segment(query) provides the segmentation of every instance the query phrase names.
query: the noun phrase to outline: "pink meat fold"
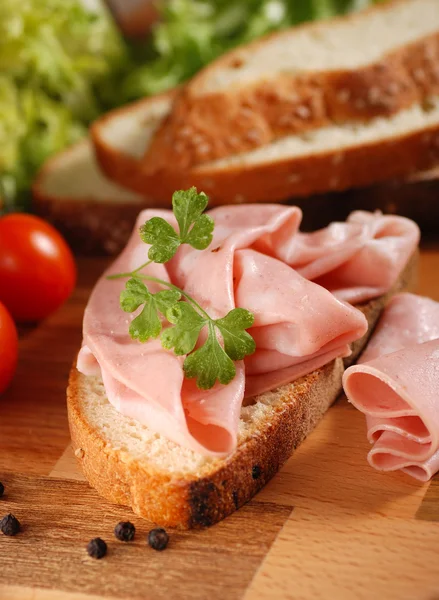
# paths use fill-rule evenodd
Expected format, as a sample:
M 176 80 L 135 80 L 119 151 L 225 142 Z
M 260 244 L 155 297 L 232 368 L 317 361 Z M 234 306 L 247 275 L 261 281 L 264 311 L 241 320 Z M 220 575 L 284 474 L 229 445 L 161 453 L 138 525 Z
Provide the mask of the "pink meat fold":
M 216 385 L 209 391 L 198 391 L 193 380 L 184 379 L 183 359 L 162 348 L 159 340 L 151 340 L 144 344 L 131 340 L 128 333 L 129 320 L 135 316 L 122 312 L 119 305 L 119 295 L 125 284 L 125 280 L 107 280 L 107 274 L 131 271 L 147 261 L 148 246 L 140 241 L 138 227 L 153 216 L 161 216 L 175 227 L 176 223 L 171 211 L 146 210 L 141 213 L 127 247 L 96 285 L 85 312 L 83 328 L 83 346 L 78 357 L 78 370 L 89 375 L 102 375 L 108 399 L 117 410 L 181 445 L 209 456 L 222 456 L 233 451 L 237 443 L 239 418 L 244 397 L 257 395 L 292 381 L 350 352 L 349 345 L 365 333 L 367 325 L 364 315 L 350 304 L 359 298 L 365 300 L 388 290 L 417 243 L 417 227 L 405 219 L 365 213 L 354 214 L 347 223 L 340 223 L 314 234 L 299 233 L 301 214 L 299 208 L 274 205 L 218 207 L 210 212 L 215 222 L 214 239 L 209 248 L 202 252 L 183 245 L 167 265 L 152 264 L 143 269 L 143 273 L 174 283 L 193 296 L 212 317 L 219 318 L 237 306 L 245 307 L 256 315 L 251 332 L 258 344 L 255 354 L 236 364 L 236 376 L 229 386 Z M 363 266 L 372 258 L 387 266 L 385 276 L 377 278 L 373 270 Z M 148 283 L 150 291 L 158 291 L 157 285 Z
M 366 415 L 368 438 L 373 445 L 367 459 L 374 468 L 385 471 L 402 470 L 423 481 L 427 481 L 439 468 L 439 302 L 409 294 L 401 294 L 392 300 L 382 317 L 369 345 L 361 358 L 360 364 L 350 367 L 344 374 L 343 383 L 346 394 L 351 403 Z

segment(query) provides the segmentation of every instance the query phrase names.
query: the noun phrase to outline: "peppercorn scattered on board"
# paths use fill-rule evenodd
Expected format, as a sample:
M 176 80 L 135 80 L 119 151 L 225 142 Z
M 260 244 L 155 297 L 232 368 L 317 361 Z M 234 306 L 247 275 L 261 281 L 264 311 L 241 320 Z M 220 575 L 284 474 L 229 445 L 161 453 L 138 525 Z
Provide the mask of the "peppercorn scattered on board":
M 80 341 L 83 310 L 92 285 L 106 264 L 103 260 L 82 260 L 79 286 L 69 303 L 50 319 L 37 328 L 22 331 L 19 371 L 11 389 L 0 399 L 0 480 L 6 487 L 0 502 L 0 517 L 11 512 L 21 521 L 21 532 L 14 537 L 0 536 L 0 600 L 68 600 L 135 599 L 245 600 L 354 598 L 431 599 L 439 597 L 439 572 L 436 567 L 439 550 L 439 477 L 424 485 L 400 473 L 384 474 L 372 470 L 367 463 L 363 416 L 341 398 L 284 467 L 252 501 L 215 526 L 199 531 L 169 531 L 169 544 L 164 552 L 156 552 L 147 545 L 147 534 L 154 525 L 135 516 L 129 509 L 108 503 L 89 487 L 78 469 L 70 444 L 64 393 L 70 366 Z M 439 300 L 439 246 L 421 253 L 419 292 Z M 132 521 L 137 529 L 134 541 L 127 543 L 117 540 L 112 530 L 119 521 Z M 107 541 L 107 556 L 97 561 L 87 555 L 86 544 L 95 536 Z

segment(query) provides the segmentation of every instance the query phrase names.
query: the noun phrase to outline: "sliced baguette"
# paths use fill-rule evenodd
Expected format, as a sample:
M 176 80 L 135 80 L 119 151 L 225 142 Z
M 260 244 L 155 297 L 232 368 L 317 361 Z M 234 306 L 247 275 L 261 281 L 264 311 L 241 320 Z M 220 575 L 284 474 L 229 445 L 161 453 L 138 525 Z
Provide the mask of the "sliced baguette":
M 64 235 L 73 248 L 81 253 L 107 253 L 112 254 L 120 251 L 131 232 L 133 223 L 142 207 L 148 204 L 148 200 L 140 195 L 119 186 L 108 179 L 102 174 L 95 159 L 92 144 L 88 139 L 74 145 L 47 161 L 33 184 L 33 207 L 35 212 L 52 222 Z
M 114 183 L 133 168 L 131 161 L 143 155 L 145 146 L 148 142 L 164 111 L 169 110 L 172 94 L 143 100 L 133 105 L 134 120 L 130 111 L 117 111 L 113 113 L 117 118 L 110 120 L 109 125 L 101 128 L 102 136 L 95 145 L 98 153 L 104 145 L 104 161 L 112 175 L 112 180 L 106 177 L 95 158 L 95 148 L 89 140 L 84 140 L 49 159 L 40 171 L 32 187 L 34 210 L 52 222 L 63 233 L 74 248 L 82 253 L 95 253 L 116 254 L 123 248 L 131 232 L 135 220 L 141 209 L 155 204 L 148 192 L 146 183 L 140 194 Z M 129 149 L 129 153 L 120 151 L 120 147 Z M 137 133 L 137 128 L 142 131 L 141 137 Z M 106 124 L 107 117 L 103 117 L 102 122 Z M 117 147 L 122 139 L 124 144 Z
M 105 498 L 116 503 L 131 506 L 135 513 L 161 525 L 182 528 L 193 528 L 210 526 L 233 512 L 250 499 L 279 469 L 295 449 L 314 428 L 342 390 L 341 380 L 344 368 L 342 359 L 337 359 L 324 367 L 293 383 L 259 396 L 241 410 L 238 449 L 226 459 L 212 459 L 181 447 L 117 412 L 107 400 L 101 378 L 81 375 L 74 366 L 71 372 L 67 396 L 69 421 L 74 451 L 89 482 Z M 413 256 L 392 290 L 387 294 L 360 307 L 368 318 L 369 331 L 353 348 L 353 356 L 348 359 L 348 364 L 356 359 L 366 344 L 384 306 L 394 293 L 411 287 L 416 274 L 417 256 Z
M 151 186 L 160 187 L 159 183 L 161 178 L 142 176 L 141 186 L 138 186 L 136 180 L 142 158 L 147 150 L 155 132 L 171 109 L 174 96 L 179 90 L 171 90 L 169 92 L 141 100 L 107 113 L 95 121 L 90 130 L 91 137 L 93 142 L 97 159 L 104 173 L 110 178 L 116 182 L 143 195 Z M 170 200 L 167 196 L 164 201 L 170 204 Z
M 110 114 L 94 128 L 93 136 L 101 166 L 107 175 L 122 185 L 140 193 L 150 192 L 156 200 L 168 205 L 173 191 L 194 185 L 209 194 L 212 204 L 273 201 L 283 201 L 295 197 L 306 197 L 316 193 L 322 193 L 366 186 L 395 178 L 402 179 L 422 170 L 431 168 L 439 164 L 439 95 L 387 118 L 378 117 L 366 123 L 332 125 L 294 136 L 286 136 L 256 150 L 208 163 L 196 168 L 178 172 L 170 163 L 167 171 L 153 175 L 144 171 L 144 165 L 133 149 L 142 145 L 147 134 L 140 127 L 130 126 L 135 132 L 135 141 L 116 134 L 122 121 L 138 124 L 141 111 L 135 105 Z
M 221 57 L 204 69 L 187 84 L 175 101 L 172 111 L 157 132 L 145 156 L 144 169 L 153 172 L 170 164 L 181 170 L 267 145 L 278 138 L 337 123 L 364 121 L 380 116 L 389 116 L 430 96 L 439 94 L 439 6 L 436 0 L 396 0 L 341 18 L 308 24 L 275 34 L 237 49 Z

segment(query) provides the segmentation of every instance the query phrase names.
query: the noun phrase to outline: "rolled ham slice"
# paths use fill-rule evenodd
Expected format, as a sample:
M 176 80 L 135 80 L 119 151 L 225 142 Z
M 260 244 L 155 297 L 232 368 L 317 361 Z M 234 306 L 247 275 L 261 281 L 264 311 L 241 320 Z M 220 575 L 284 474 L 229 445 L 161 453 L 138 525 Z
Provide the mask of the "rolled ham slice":
M 135 316 L 123 313 L 119 305 L 119 295 L 126 281 L 106 279 L 107 274 L 131 271 L 147 261 L 148 246 L 140 241 L 138 227 L 153 216 L 161 216 L 175 227 L 176 223 L 171 211 L 147 210 L 142 212 L 127 247 L 95 287 L 84 315 L 83 342 L 77 364 L 79 371 L 91 375 L 101 374 L 109 400 L 118 411 L 141 422 L 179 444 L 206 455 L 222 456 L 235 450 L 240 412 L 244 396 L 253 396 L 292 381 L 350 352 L 349 345 L 365 333 L 367 325 L 364 315 L 350 304 L 357 298 L 366 299 L 388 290 L 417 243 L 417 227 L 406 220 L 362 213 L 314 235 L 299 233 L 301 214 L 299 208 L 275 205 L 248 205 L 217 208 L 209 212 L 216 223 L 211 246 L 202 252 L 183 245 L 167 265 L 150 264 L 142 272 L 176 284 L 194 297 L 213 318 L 220 317 L 239 305 L 255 313 L 255 322 L 251 331 L 257 343 L 256 353 L 236 364 L 236 378 L 227 386 L 217 385 L 209 391 L 198 391 L 194 381 L 184 379 L 183 364 L 185 359 L 163 349 L 158 339 L 144 344 L 131 340 L 128 333 L 129 320 Z M 378 276 L 368 263 L 372 256 L 378 266 L 387 265 L 385 277 Z M 147 284 L 153 293 L 159 288 L 154 284 Z
M 367 459 L 374 468 L 385 471 L 401 470 L 423 481 L 427 481 L 439 468 L 439 304 L 430 299 L 408 294 L 403 294 L 393 298 L 383 315 L 375 332 L 359 363 L 346 370 L 343 379 L 344 390 L 350 402 L 366 415 L 368 438 L 373 445 Z

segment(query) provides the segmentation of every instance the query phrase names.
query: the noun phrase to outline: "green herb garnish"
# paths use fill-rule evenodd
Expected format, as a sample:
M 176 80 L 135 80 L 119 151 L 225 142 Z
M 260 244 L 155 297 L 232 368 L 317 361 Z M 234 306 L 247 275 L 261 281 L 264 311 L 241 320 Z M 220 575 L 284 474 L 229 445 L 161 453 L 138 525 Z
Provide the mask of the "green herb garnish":
M 173 211 L 179 226 L 179 235 L 167 221 L 159 217 L 154 217 L 145 223 L 140 230 L 141 239 L 146 243 L 151 245 L 148 254 L 150 261 L 158 263 L 165 263 L 172 259 L 181 244 L 188 244 L 197 250 L 203 250 L 209 246 L 213 236 L 214 222 L 208 215 L 202 214 L 208 203 L 208 197 L 202 192 L 198 194 L 196 188 L 193 187 L 186 191 L 178 191 L 174 193 L 172 201 Z
M 121 308 L 126 312 L 133 312 L 143 305 L 142 310 L 129 326 L 129 336 L 142 342 L 159 337 L 164 348 L 174 351 L 176 355 L 187 355 L 184 364 L 185 376 L 196 379 L 197 386 L 201 389 L 211 389 L 217 380 L 222 384 L 230 383 L 237 372 L 233 361 L 241 360 L 255 351 L 255 341 L 246 330 L 253 325 L 254 315 L 244 308 L 235 308 L 222 318 L 214 319 L 189 295 L 169 282 L 139 272 L 150 263 L 165 263 L 173 258 L 180 245 L 187 244 L 198 250 L 206 249 L 212 241 L 214 221 L 204 213 L 209 198 L 203 192 L 199 193 L 193 186 L 190 190 L 174 192 L 172 201 L 173 211 L 179 227 L 179 233 L 161 217 L 153 217 L 140 228 L 141 240 L 151 245 L 148 253 L 149 261 L 131 272 L 112 275 L 108 279 L 129 278 L 120 296 Z M 154 282 L 168 288 L 151 294 L 144 281 Z M 203 344 L 195 349 L 203 328 L 206 332 L 206 338 Z M 162 316 L 171 326 L 162 331 Z

